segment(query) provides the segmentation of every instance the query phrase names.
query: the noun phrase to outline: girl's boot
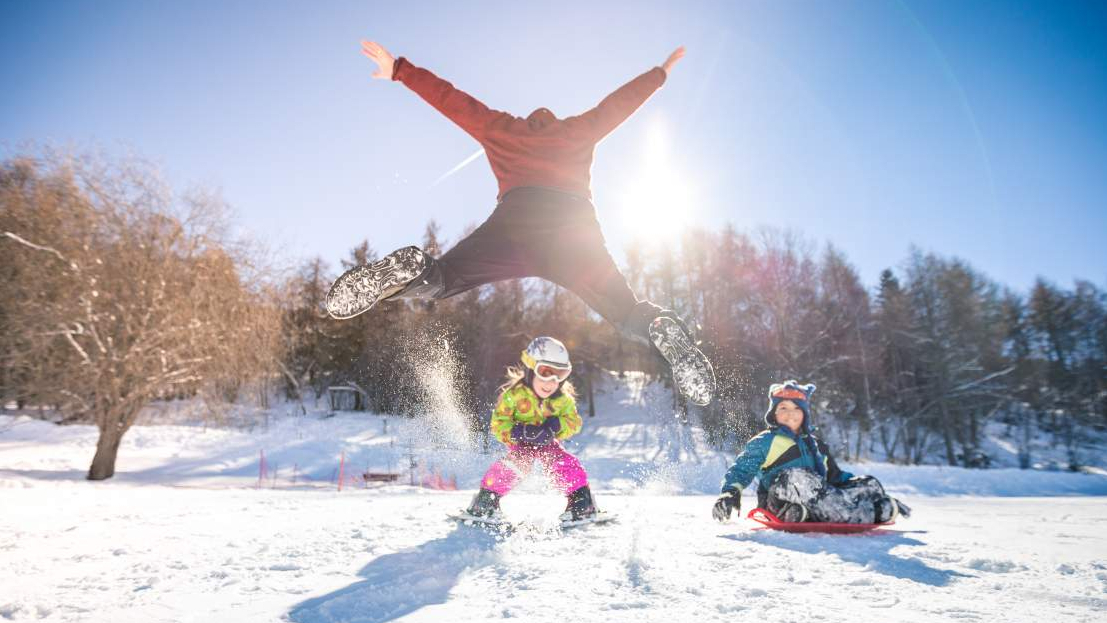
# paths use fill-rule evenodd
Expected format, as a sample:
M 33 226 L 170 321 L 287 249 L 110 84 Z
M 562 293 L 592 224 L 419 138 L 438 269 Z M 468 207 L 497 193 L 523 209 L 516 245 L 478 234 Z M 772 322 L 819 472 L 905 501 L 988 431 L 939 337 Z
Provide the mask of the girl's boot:
M 499 503 L 501 496 L 493 491 L 487 489 L 481 488 L 476 495 L 466 512 L 475 517 L 495 518 L 501 515 Z
M 574 521 L 593 518 L 598 514 L 589 488 L 587 485 L 577 489 L 569 494 L 567 506 L 565 511 L 560 517 L 561 521 Z

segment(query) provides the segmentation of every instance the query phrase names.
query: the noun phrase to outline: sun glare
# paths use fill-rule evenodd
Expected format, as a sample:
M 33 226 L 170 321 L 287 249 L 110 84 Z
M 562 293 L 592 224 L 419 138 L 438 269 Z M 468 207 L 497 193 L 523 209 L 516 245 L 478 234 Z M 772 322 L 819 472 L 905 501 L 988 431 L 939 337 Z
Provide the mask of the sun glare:
M 647 130 L 644 148 L 637 166 L 626 182 L 621 196 L 622 226 L 630 235 L 645 244 L 667 244 L 675 242 L 692 221 L 694 206 L 694 190 L 689 178 L 677 163 L 678 159 L 673 152 L 664 123 L 660 120 L 654 120 Z

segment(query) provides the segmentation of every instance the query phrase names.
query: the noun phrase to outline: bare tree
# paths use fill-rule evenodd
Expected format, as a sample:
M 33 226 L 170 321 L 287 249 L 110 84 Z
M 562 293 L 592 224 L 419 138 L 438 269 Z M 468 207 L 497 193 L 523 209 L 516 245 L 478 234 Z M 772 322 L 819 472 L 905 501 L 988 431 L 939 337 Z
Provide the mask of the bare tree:
M 18 346 L 4 351 L 3 368 L 17 372 L 20 397 L 56 406 L 73 419 L 95 422 L 101 433 L 87 478 L 99 481 L 113 476 L 119 444 L 143 407 L 153 400 L 213 388 L 230 393 L 275 362 L 275 309 L 262 293 L 247 287 L 236 249 L 227 243 L 225 209 L 217 198 L 199 194 L 175 200 L 149 167 L 133 164 L 107 166 L 93 160 L 50 155 L 12 160 L 0 166 L 0 232 L 4 257 L 9 261 L 1 317 Z

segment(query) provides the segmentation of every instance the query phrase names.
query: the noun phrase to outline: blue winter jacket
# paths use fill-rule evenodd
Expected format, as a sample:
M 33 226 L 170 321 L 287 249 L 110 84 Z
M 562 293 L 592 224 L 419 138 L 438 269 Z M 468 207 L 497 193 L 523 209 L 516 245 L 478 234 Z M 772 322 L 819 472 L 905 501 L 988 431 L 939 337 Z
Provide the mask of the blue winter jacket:
M 823 442 L 809 432 L 797 434 L 784 426 L 774 426 L 751 438 L 724 477 L 722 491 L 741 490 L 748 486 L 756 477 L 759 481 L 758 491 L 759 499 L 764 497 L 774 477 L 783 470 L 793 468 L 807 469 L 824 477 L 829 484 L 840 485 L 853 478 L 853 474 L 841 470 Z

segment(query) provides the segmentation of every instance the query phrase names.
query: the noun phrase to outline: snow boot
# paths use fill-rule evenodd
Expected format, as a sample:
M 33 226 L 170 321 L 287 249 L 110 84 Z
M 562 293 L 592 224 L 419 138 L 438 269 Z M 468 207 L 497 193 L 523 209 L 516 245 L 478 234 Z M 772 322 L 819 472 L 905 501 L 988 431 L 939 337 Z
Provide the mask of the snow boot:
M 786 523 L 801 523 L 807 521 L 809 514 L 807 509 L 804 505 L 796 503 L 785 503 L 776 514 L 779 520 Z
M 909 518 L 911 509 L 895 498 L 889 496 L 878 500 L 874 504 L 875 518 L 874 523 L 889 523 L 895 521 L 898 517 Z
M 423 275 L 439 271 L 432 271 L 434 259 L 415 246 L 410 246 L 399 249 L 372 263 L 351 268 L 335 281 L 326 297 L 326 311 L 335 319 L 348 319 L 368 311 L 380 301 L 401 292 L 410 286 Z
M 595 506 L 589 487 L 587 485 L 573 491 L 569 494 L 566 509 L 560 516 L 561 522 L 572 521 L 577 521 L 594 518 L 598 515 L 598 511 Z
M 469 515 L 479 518 L 495 519 L 502 515 L 499 504 L 501 496 L 493 491 L 487 489 L 481 488 L 474 498 L 466 512 Z
M 694 404 L 702 406 L 709 404 L 715 391 L 715 377 L 710 361 L 696 345 L 683 323 L 670 315 L 663 315 L 654 319 L 649 326 L 649 333 L 652 343 L 671 366 L 673 378 L 679 392 Z

